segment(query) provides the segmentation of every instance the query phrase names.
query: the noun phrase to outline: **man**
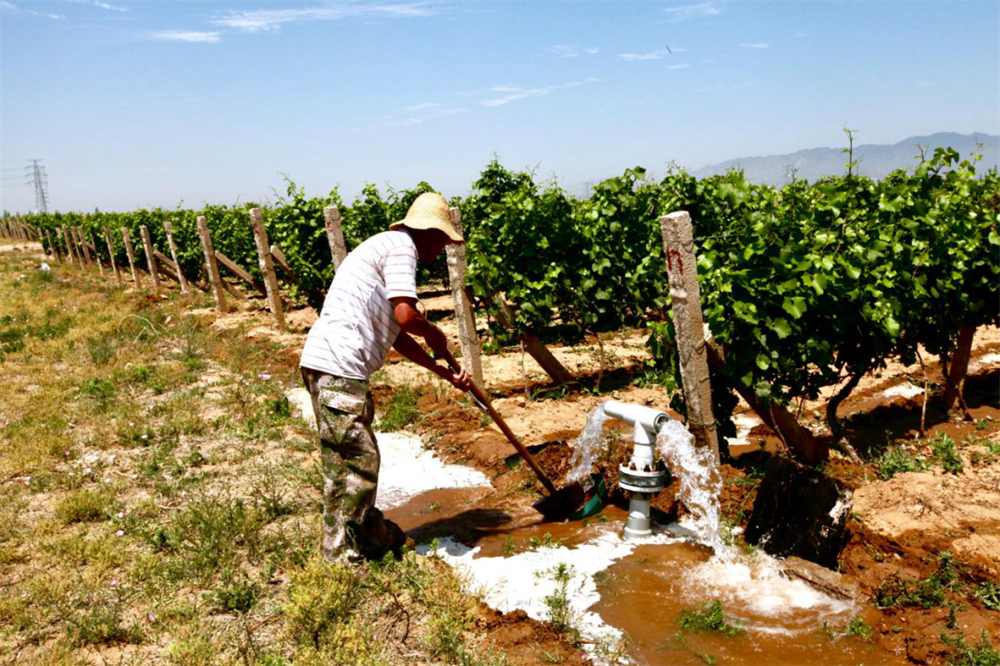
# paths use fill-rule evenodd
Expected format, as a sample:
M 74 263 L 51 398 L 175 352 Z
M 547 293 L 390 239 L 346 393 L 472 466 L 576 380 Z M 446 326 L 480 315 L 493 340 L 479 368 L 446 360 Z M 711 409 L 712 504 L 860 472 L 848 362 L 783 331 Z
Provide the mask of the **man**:
M 311 396 L 319 433 L 324 480 L 323 495 L 323 555 L 328 561 L 378 559 L 391 550 L 398 554 L 406 538 L 375 506 L 380 455 L 371 424 L 375 412 L 368 380 L 383 364 L 390 347 L 464 391 L 470 387 L 470 374 L 463 368 L 457 374 L 435 362 L 412 336 L 420 336 L 439 358 L 447 351 L 447 336 L 416 310 L 416 259 L 430 264 L 448 243 L 462 243 L 462 237 L 452 225 L 448 203 L 439 193 L 424 193 L 415 200 L 404 219 L 391 225 L 390 230 L 372 236 L 351 252 L 336 273 L 319 317 L 309 334 L 299 363 L 303 378 Z

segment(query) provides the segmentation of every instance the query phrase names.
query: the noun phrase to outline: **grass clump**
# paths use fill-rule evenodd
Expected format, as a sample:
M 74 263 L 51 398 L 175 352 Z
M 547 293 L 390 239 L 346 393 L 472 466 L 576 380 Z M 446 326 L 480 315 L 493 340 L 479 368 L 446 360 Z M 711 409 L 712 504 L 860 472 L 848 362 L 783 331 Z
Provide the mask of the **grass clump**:
M 420 411 L 416 405 L 421 393 L 409 385 L 398 386 L 382 411 L 382 415 L 375 425 L 375 430 L 382 432 L 389 432 L 401 430 L 418 419 Z
M 963 635 L 950 635 L 945 632 L 941 632 L 941 639 L 948 648 L 947 663 L 951 666 L 1000 666 L 1000 653 L 993 646 L 985 629 L 981 633 L 978 642 L 972 646 L 968 645 Z
M 929 463 L 921 457 L 910 452 L 903 447 L 894 447 L 883 453 L 875 462 L 876 473 L 881 480 L 887 480 L 900 473 L 928 470 Z
M 71 492 L 57 502 L 54 508 L 55 518 L 65 524 L 81 522 L 96 522 L 106 519 L 112 500 L 104 492 L 86 489 L 79 489 Z
M 1000 586 L 989 581 L 982 581 L 978 587 L 974 590 L 973 594 L 978 601 L 987 609 L 996 611 L 1000 611 Z
M 573 629 L 571 624 L 572 614 L 568 592 L 568 585 L 574 569 L 563 562 L 548 571 L 556 584 L 556 588 L 554 592 L 543 599 L 547 609 L 547 619 L 554 628 L 561 632 L 567 632 Z
M 952 554 L 946 551 L 938 553 L 938 570 L 926 579 L 911 581 L 901 579 L 893 574 L 881 584 L 876 592 L 874 602 L 878 608 L 887 608 L 909 606 L 917 606 L 927 609 L 944 605 L 948 602 L 945 590 L 961 588 L 956 562 Z
M 206 596 L 208 601 L 219 611 L 242 614 L 251 610 L 262 593 L 256 581 L 251 580 L 248 574 L 244 571 L 238 575 L 228 568 L 222 571 L 219 584 L 210 592 Z
M 720 601 L 704 602 L 700 611 L 686 609 L 682 610 L 679 622 L 682 629 L 719 633 L 731 637 L 741 634 L 745 630 L 739 622 L 731 623 L 726 618 Z
M 934 453 L 934 459 L 941 464 L 944 470 L 952 474 L 957 474 L 963 471 L 964 467 L 962 459 L 957 450 L 956 445 L 953 439 L 945 433 L 940 433 L 935 439 L 931 440 L 930 445 Z
M 853 619 L 852 619 L 846 628 L 846 635 L 853 636 L 859 638 L 865 641 L 869 641 L 872 633 L 873 629 L 863 618 L 858 617 Z

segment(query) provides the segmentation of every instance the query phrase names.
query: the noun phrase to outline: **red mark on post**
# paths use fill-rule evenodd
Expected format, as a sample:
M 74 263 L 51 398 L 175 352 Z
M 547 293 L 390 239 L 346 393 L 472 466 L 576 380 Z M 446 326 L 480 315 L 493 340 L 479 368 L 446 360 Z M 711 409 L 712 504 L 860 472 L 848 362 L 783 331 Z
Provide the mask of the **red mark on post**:
M 668 267 L 668 273 L 673 271 L 672 260 L 675 256 L 678 263 L 678 268 L 680 273 L 683 277 L 683 264 L 681 254 L 679 251 L 668 248 L 667 247 L 666 251 Z

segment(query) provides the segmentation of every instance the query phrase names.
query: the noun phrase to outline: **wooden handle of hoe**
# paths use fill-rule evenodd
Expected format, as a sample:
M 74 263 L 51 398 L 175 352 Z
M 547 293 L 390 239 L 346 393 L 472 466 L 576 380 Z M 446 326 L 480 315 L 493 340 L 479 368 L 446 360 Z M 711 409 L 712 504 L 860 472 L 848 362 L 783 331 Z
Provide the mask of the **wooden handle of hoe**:
M 486 411 L 502 432 L 529 466 L 551 495 L 557 491 L 555 486 L 538 466 L 529 452 L 495 409 L 489 400 L 478 386 L 473 381 L 470 386 L 470 393 L 484 406 Z M 449 350 L 442 356 L 454 373 L 461 367 Z

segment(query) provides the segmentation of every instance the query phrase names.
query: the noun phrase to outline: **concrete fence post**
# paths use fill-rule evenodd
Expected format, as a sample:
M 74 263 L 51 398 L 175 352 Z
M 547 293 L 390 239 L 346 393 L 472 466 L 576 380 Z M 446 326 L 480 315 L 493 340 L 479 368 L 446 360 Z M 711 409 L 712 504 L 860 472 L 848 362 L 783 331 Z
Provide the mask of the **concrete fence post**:
M 691 219 L 687 212 L 682 211 L 668 214 L 660 219 L 662 236 L 668 271 L 669 287 L 672 303 L 671 313 L 675 326 L 688 426 L 699 445 L 711 447 L 718 463 L 720 459 L 717 429 L 713 411 L 706 345 L 706 335 L 704 327 Z
M 154 293 L 159 295 L 160 289 L 160 284 L 156 259 L 154 253 L 150 236 L 148 229 L 144 224 L 140 228 L 140 232 L 143 242 L 145 254 L 147 261 L 147 266 L 151 279 Z
M 141 279 L 136 264 L 134 250 L 131 242 L 129 229 L 126 227 L 122 227 L 121 230 L 123 238 L 123 241 L 128 259 L 133 280 L 133 285 L 135 289 L 141 288 Z
M 325 224 L 328 241 L 330 248 L 335 270 L 339 270 L 341 263 L 346 259 L 347 255 L 346 243 L 343 232 L 342 223 L 338 207 L 334 206 L 329 206 L 324 209 Z
M 177 248 L 173 236 L 172 223 L 168 220 L 164 222 L 164 229 L 166 234 L 175 272 L 177 276 L 181 291 L 184 295 L 190 293 L 190 289 L 187 281 L 181 269 L 179 264 Z
M 484 387 L 480 347 L 471 303 L 465 290 L 465 277 L 467 265 L 464 244 L 448 244 L 446 250 L 450 285 L 453 297 L 462 355 L 462 365 L 469 370 L 477 386 Z M 460 209 L 456 207 L 450 208 L 452 223 L 464 239 Z
M 197 222 L 200 240 L 205 258 L 208 281 L 212 289 L 216 304 L 217 313 L 226 314 L 228 310 L 220 274 L 218 268 L 216 257 L 207 222 L 207 217 L 198 215 Z
M 284 330 L 285 324 L 279 288 L 270 251 L 269 243 L 263 219 L 262 209 L 258 208 L 250 209 L 251 223 L 258 252 L 259 264 L 263 277 L 269 304 L 275 325 Z
M 106 227 L 102 229 L 108 251 L 110 264 L 118 285 L 122 287 L 124 283 L 121 274 L 114 257 L 115 253 L 114 246 L 112 242 L 110 233 Z

